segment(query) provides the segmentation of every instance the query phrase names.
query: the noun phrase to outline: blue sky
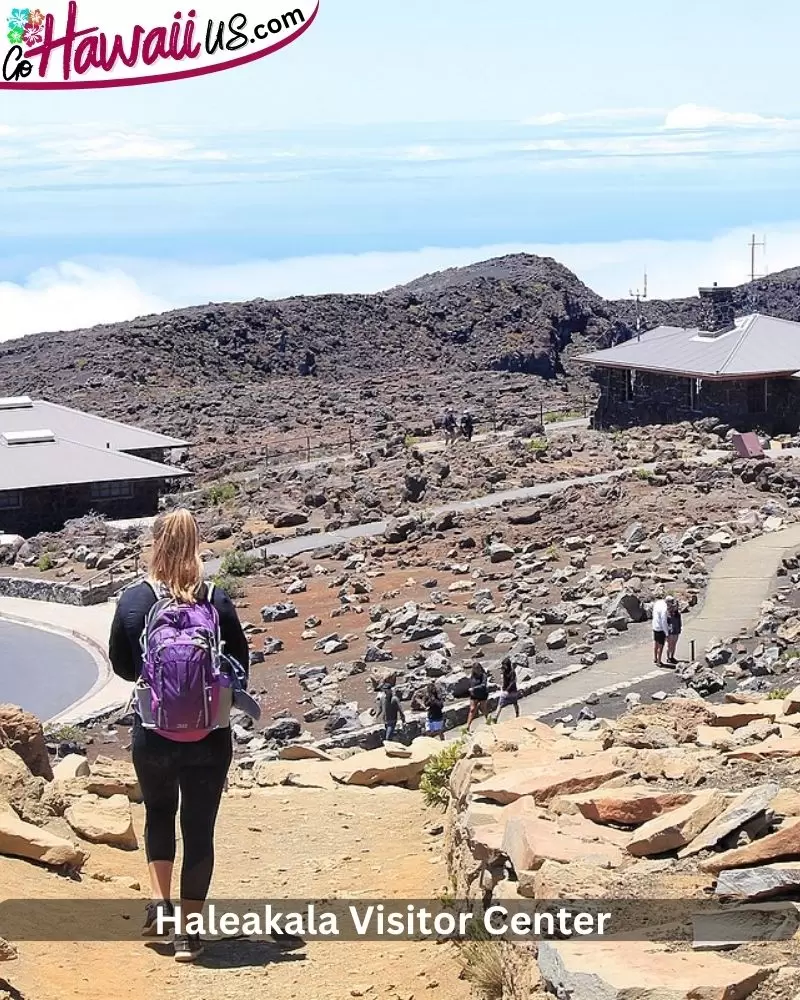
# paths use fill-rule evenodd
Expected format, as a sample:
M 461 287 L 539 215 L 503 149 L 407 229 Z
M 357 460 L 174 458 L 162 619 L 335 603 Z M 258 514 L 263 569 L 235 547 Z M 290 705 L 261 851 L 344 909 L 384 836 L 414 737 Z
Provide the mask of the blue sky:
M 250 66 L 192 81 L 108 91 L 0 94 L 0 337 L 120 318 L 195 302 L 333 290 L 376 291 L 427 270 L 520 249 L 553 253 L 602 293 L 625 295 L 647 266 L 653 294 L 689 293 L 700 282 L 745 280 L 750 231 L 768 234 L 759 269 L 800 265 L 800 102 L 795 55 L 800 9 L 774 0 L 768 17 L 753 3 L 674 1 L 656 8 L 621 0 L 606 5 L 574 0 L 553 6 L 528 2 L 321 0 L 320 16 L 308 33 L 284 50 Z

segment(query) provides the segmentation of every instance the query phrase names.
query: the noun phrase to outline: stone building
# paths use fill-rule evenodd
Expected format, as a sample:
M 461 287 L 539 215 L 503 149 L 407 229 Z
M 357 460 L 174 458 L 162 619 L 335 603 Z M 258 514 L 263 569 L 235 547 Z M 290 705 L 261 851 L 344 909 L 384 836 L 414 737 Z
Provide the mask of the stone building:
M 756 430 L 771 434 L 796 432 L 800 426 L 800 324 L 756 313 L 735 319 L 731 289 L 716 287 L 700 289 L 701 319 L 698 328 L 659 326 L 614 347 L 579 356 L 576 360 L 593 366 L 593 379 L 599 384 L 600 396 L 595 416 L 595 426 L 604 428 L 646 424 L 670 423 L 712 417 L 739 430 Z
M 94 512 L 118 519 L 148 516 L 157 513 L 159 495 L 167 483 L 189 474 L 164 462 L 185 445 L 184 441 L 28 397 L 0 398 L 0 532 L 30 535 L 43 531 L 58 530 L 67 520 Z

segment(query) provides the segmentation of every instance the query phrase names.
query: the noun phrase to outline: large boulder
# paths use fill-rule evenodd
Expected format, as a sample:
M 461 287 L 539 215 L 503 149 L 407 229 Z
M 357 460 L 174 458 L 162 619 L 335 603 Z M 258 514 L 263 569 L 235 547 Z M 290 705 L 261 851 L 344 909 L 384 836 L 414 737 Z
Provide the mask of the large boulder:
M 107 798 L 101 798 L 96 795 L 86 795 L 75 801 L 66 809 L 65 818 L 74 831 L 81 837 L 91 843 L 99 843 L 134 851 L 139 846 L 133 826 L 130 801 L 127 795 L 117 794 Z
M 67 781 L 76 778 L 90 776 L 90 768 L 86 757 L 80 754 L 70 754 L 57 762 L 53 769 L 54 780 L 59 781 Z
M 423 771 L 427 763 L 444 748 L 441 741 L 425 737 L 420 737 L 411 743 L 409 755 L 401 757 L 390 755 L 383 747 L 355 755 L 335 765 L 331 770 L 332 777 L 341 784 L 373 787 L 380 785 L 398 785 L 417 789 Z
M 21 820 L 10 807 L 0 806 L 0 854 L 29 859 L 57 868 L 79 870 L 88 858 L 88 853 L 65 839 Z
M 768 969 L 706 953 L 698 954 L 671 950 L 670 946 L 648 941 L 602 941 L 543 941 L 539 944 L 538 965 L 543 979 L 553 993 L 571 1000 L 625 1000 L 634 997 L 638 1000 L 743 1000 L 771 973 Z
M 638 828 L 628 847 L 629 852 L 635 856 L 642 857 L 657 855 L 686 846 L 726 809 L 728 801 L 724 793 L 716 789 L 709 789 L 699 793 L 687 804 L 662 814 Z
M 44 779 L 33 776 L 21 758 L 8 748 L 0 750 L 0 809 L 3 803 L 9 804 L 23 820 L 32 823 L 43 822 L 47 817 L 41 801 L 45 785 Z
M 46 746 L 42 724 L 35 716 L 14 705 L 4 704 L 0 706 L 0 749 L 8 748 L 14 751 L 25 763 L 32 774 L 50 780 L 53 776 L 49 757 Z
M 475 796 L 488 799 L 502 805 L 506 805 L 524 796 L 531 796 L 537 805 L 546 806 L 556 797 L 594 789 L 623 774 L 623 770 L 616 765 L 611 755 L 602 753 L 589 757 L 555 761 L 537 766 L 514 769 L 502 772 L 476 785 L 472 790 Z
M 90 774 L 86 782 L 85 792 L 107 798 L 116 795 L 126 795 L 129 800 L 137 803 L 142 801 L 141 791 L 135 771 L 131 763 L 98 756 L 96 761 L 90 765 Z

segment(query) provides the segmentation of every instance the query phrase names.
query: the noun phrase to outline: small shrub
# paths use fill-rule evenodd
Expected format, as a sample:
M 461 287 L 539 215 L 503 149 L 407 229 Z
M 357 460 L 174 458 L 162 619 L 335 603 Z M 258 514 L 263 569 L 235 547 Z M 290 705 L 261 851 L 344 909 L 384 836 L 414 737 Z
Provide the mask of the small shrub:
M 48 571 L 54 568 L 55 564 L 55 560 L 51 553 L 47 552 L 44 552 L 37 561 L 37 567 L 39 571 L 44 572 Z
M 240 579 L 234 576 L 221 574 L 214 578 L 214 585 L 218 587 L 222 590 L 230 597 L 235 599 L 244 596 L 244 588 Z
M 766 696 L 766 700 L 784 700 L 791 692 L 785 688 L 776 688 L 768 693 Z
M 244 577 L 250 575 L 254 570 L 257 564 L 257 559 L 250 555 L 240 550 L 235 550 L 226 553 L 222 560 L 220 571 L 220 577 Z
M 431 759 L 425 767 L 420 782 L 420 789 L 427 805 L 433 805 L 446 806 L 449 800 L 448 786 L 450 777 L 456 764 L 463 754 L 463 742 L 459 740 L 451 743 Z
M 418 444 L 419 439 L 415 435 L 411 434 L 406 434 L 404 440 L 404 446 L 406 449 L 410 449 Z
M 541 455 L 547 452 L 549 448 L 549 443 L 547 439 L 543 437 L 537 437 L 531 439 L 528 443 L 528 449 L 536 455 Z
M 545 555 L 548 560 L 554 561 L 558 559 L 558 550 L 556 544 L 551 544 L 545 551 Z
M 502 1000 L 504 992 L 504 963 L 501 942 L 490 938 L 480 921 L 472 921 L 470 939 L 461 945 L 459 955 L 459 963 L 462 968 L 464 977 L 485 1000 Z
M 210 504 L 216 506 L 232 500 L 237 496 L 238 491 L 236 485 L 230 482 L 218 483 L 211 486 L 207 491 L 207 498 Z
M 638 468 L 634 470 L 635 476 L 639 479 L 643 481 L 648 481 L 653 479 L 654 474 L 651 470 L 643 468 Z
M 582 418 L 586 415 L 583 412 L 575 410 L 568 410 L 564 411 L 557 411 L 549 412 L 544 414 L 544 423 L 549 424 Z
M 45 726 L 44 733 L 45 738 L 48 743 L 60 743 L 64 742 L 77 744 L 81 746 L 86 746 L 86 734 L 84 730 L 77 726 L 69 724 L 63 724 L 65 725 Z

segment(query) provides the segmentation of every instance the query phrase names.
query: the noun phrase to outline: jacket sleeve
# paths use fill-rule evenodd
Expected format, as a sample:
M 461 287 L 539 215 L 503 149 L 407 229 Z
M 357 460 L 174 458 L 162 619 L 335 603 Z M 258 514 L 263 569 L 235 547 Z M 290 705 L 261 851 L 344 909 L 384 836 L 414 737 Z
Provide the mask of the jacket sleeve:
M 225 647 L 225 651 L 241 664 L 249 680 L 249 662 L 250 658 L 249 645 L 233 602 L 220 588 L 214 588 L 213 602 L 219 614 L 221 634 Z
M 116 608 L 111 628 L 109 644 L 109 657 L 114 673 L 123 679 L 131 682 L 136 681 L 136 666 L 126 625 L 127 602 L 124 594 Z

